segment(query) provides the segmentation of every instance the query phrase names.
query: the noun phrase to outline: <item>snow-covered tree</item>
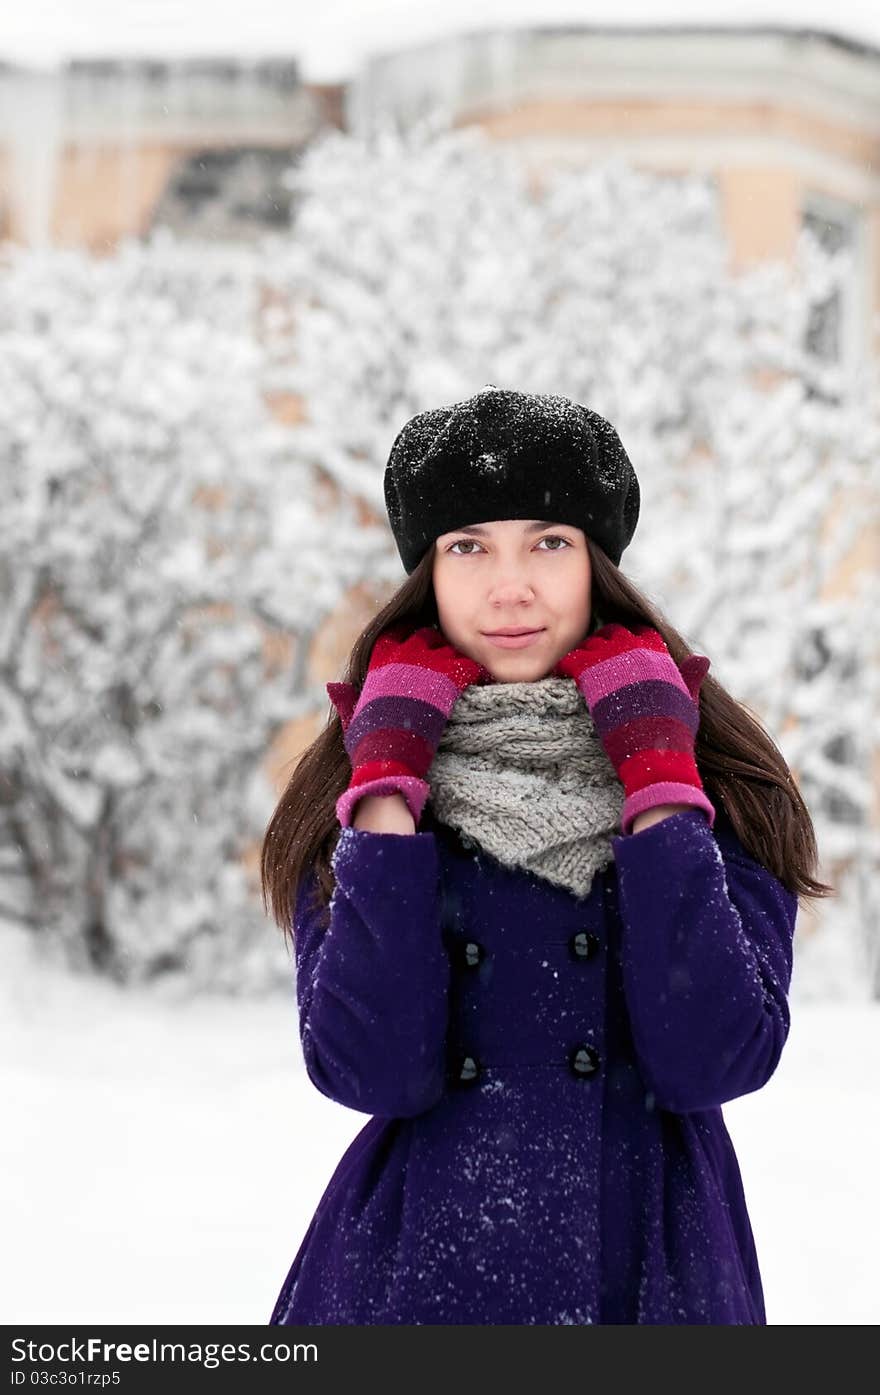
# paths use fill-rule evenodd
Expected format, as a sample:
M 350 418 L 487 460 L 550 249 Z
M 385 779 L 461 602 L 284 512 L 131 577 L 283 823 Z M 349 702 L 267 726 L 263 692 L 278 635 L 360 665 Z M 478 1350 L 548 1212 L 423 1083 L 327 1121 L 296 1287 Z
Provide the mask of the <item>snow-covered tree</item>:
M 76 252 L 5 250 L 0 283 L 0 442 L 4 503 L 0 516 L 0 905 L 73 961 L 125 981 L 177 972 L 190 981 L 237 989 L 289 977 L 289 966 L 245 872 L 243 851 L 261 840 L 272 802 L 259 764 L 280 725 L 314 709 L 322 697 L 306 666 L 311 640 L 348 582 L 371 565 L 371 544 L 345 502 L 338 519 L 317 514 L 305 468 L 285 453 L 289 433 L 270 417 L 262 388 L 262 350 L 257 332 L 264 293 L 258 256 L 241 248 L 186 247 L 160 235 L 100 260 Z M 351 543 L 328 568 L 325 527 L 347 521 Z M 278 637 L 289 639 L 289 659 L 273 662 Z

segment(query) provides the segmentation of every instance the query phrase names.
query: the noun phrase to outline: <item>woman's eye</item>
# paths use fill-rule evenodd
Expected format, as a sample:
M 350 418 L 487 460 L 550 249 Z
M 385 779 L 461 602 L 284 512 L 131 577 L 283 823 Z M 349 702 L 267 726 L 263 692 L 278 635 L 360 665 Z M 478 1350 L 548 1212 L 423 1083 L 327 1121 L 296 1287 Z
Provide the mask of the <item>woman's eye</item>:
M 545 535 L 538 542 L 552 541 L 564 543 L 563 549 L 556 547 L 544 550 L 556 551 L 560 551 L 570 547 L 571 543 L 565 538 L 560 535 Z M 467 544 L 476 545 L 474 539 L 460 539 L 453 543 L 447 550 L 452 553 L 456 548 L 463 544 Z M 468 554 L 460 553 L 456 555 L 474 555 Z

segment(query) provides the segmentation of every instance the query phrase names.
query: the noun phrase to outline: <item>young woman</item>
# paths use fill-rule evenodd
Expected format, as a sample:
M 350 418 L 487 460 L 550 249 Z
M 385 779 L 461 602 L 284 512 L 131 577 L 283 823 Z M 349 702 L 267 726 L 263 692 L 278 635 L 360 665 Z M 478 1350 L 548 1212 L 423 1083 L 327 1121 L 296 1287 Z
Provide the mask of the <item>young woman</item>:
M 302 1240 L 269 1319 L 274 1324 L 766 1324 L 762 1284 L 738 1166 L 720 1106 L 764 1085 L 776 1067 L 789 1030 L 788 994 L 798 897 L 831 894 L 814 876 L 817 852 L 811 820 L 781 753 L 763 729 L 707 672 L 708 666 L 617 569 L 640 512 L 638 479 L 613 427 L 592 410 L 563 398 L 489 388 L 468 400 L 414 416 L 394 440 L 384 479 L 390 524 L 409 579 L 355 643 L 345 681 L 326 685 L 338 713 L 301 759 L 267 829 L 262 864 L 265 904 L 294 941 L 300 1037 L 309 1078 L 324 1095 L 371 1117 L 341 1158 Z

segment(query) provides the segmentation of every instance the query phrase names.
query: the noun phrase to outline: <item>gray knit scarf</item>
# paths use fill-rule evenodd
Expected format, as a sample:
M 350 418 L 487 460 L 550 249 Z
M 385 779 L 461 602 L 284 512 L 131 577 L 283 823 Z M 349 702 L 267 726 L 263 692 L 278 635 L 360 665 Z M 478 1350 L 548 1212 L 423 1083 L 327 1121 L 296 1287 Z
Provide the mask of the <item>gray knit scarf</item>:
M 461 832 L 467 845 L 476 844 L 507 866 L 523 868 L 582 897 L 588 895 L 594 875 L 614 859 L 610 838 L 619 834 L 624 788 L 600 741 L 586 703 L 571 678 L 552 675 L 536 681 L 471 685 L 456 701 L 426 778 L 430 786 L 430 804 L 437 819 Z

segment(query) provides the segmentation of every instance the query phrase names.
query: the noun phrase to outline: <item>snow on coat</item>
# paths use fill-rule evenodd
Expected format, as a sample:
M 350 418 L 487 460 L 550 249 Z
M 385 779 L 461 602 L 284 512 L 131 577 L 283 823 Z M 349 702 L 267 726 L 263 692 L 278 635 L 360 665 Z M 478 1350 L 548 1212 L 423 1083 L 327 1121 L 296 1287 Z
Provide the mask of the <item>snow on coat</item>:
M 701 810 L 685 810 L 613 842 L 614 857 L 583 899 L 524 870 L 507 867 L 432 818 L 429 806 L 419 832 L 407 835 L 344 829 L 334 852 L 335 887 L 327 933 L 303 907 L 311 876 L 301 885 L 294 926 L 300 1038 L 309 1079 L 328 1098 L 372 1116 L 341 1157 L 307 1229 L 268 1321 L 276 1324 L 766 1324 L 761 1278 L 738 1165 L 720 1106 L 763 1086 L 777 1066 L 789 1029 L 788 1004 L 797 898 L 744 850 L 722 810 L 712 830 Z

